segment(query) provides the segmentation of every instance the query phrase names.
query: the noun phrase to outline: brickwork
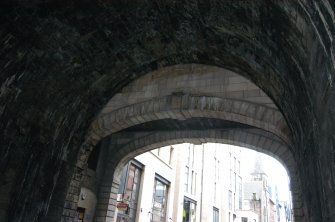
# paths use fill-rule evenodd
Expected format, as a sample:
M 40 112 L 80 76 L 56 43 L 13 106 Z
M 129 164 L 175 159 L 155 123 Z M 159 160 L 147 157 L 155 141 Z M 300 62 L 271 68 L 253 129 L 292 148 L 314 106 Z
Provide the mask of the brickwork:
M 104 222 L 113 221 L 115 215 L 116 203 L 116 198 L 118 193 L 120 182 L 120 174 L 115 173 L 114 179 L 108 179 L 109 177 L 105 175 L 103 182 L 102 181 L 103 185 L 100 188 L 98 199 L 98 203 L 96 208 L 95 221 L 99 221 Z M 107 168 L 106 172 L 107 171 L 111 172 L 115 172 L 115 166 L 111 167 L 113 168 Z M 122 169 L 123 166 L 119 168 Z
M 79 199 L 81 183 L 83 179 L 83 169 L 77 168 L 75 172 L 72 177 L 72 179 L 69 186 L 65 200 L 63 211 L 62 215 L 61 220 L 65 222 L 75 222 L 76 220 L 76 215 L 78 200 Z

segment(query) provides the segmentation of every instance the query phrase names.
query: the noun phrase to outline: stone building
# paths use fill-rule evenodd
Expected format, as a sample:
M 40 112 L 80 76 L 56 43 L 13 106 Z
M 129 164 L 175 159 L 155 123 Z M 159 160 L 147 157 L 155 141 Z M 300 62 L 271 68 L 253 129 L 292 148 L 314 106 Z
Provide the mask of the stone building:
M 239 148 L 221 144 L 206 143 L 201 145 L 185 144 L 180 144 L 159 148 L 135 157 L 135 158 L 126 164 L 121 175 L 118 193 L 117 207 L 113 221 L 118 222 L 134 222 L 147 221 L 156 222 L 160 221 L 189 222 L 197 222 L 206 221 L 223 222 L 234 221 L 236 217 L 236 211 L 241 210 L 242 192 L 242 179 L 240 175 L 240 152 Z M 164 192 L 157 196 L 155 191 L 158 181 Z M 157 202 L 157 198 L 160 200 L 166 202 Z M 86 212 L 91 210 L 85 208 Z M 159 213 L 160 217 L 156 217 Z
M 184 218 L 182 222 L 199 222 L 203 221 L 224 222 L 232 222 L 236 216 L 236 210 L 242 209 L 242 178 L 240 174 L 240 153 L 239 148 L 223 144 L 206 143 L 201 145 L 192 145 L 186 148 L 178 149 L 179 155 L 177 155 L 178 160 L 176 175 L 175 202 L 174 204 L 175 208 L 173 221 L 181 221 L 180 218 Z M 192 213 L 188 213 L 188 209 L 192 209 Z M 183 208 L 181 204 L 183 202 Z
M 335 167 L 334 155 L 335 145 L 335 73 L 334 44 L 335 28 L 334 15 L 335 3 L 331 0 L 278 1 L 274 0 L 243 1 L 195 0 L 173 1 L 57 0 L 4 0 L 0 7 L 0 177 L 0 221 L 18 222 L 25 221 L 74 221 L 80 202 L 81 187 L 92 174 L 88 172 L 88 159 L 104 142 L 113 144 L 97 162 L 96 181 L 92 186 L 97 192 L 95 221 L 110 221 L 116 206 L 108 208 L 110 202 L 116 204 L 116 195 L 109 195 L 119 181 L 115 180 L 119 170 L 118 166 L 124 164 L 140 153 L 167 145 L 186 142 L 195 144 L 210 142 L 240 145 L 271 155 L 284 164 L 291 179 L 292 209 L 295 222 L 329 222 L 335 217 L 335 182 L 333 178 Z
M 268 177 L 264 170 L 261 157 L 258 152 L 256 156 L 254 169 L 251 175 L 251 180 L 243 183 L 244 189 L 244 196 L 245 204 L 244 208 L 256 213 L 258 216 L 258 221 L 263 222 L 273 222 L 278 221 L 277 210 L 277 196 L 276 189 L 272 193 L 272 186 L 268 182 Z
M 167 221 L 171 221 L 173 215 L 173 211 L 175 179 L 175 167 L 172 158 L 172 151 L 173 147 L 168 146 L 153 150 L 137 156 L 126 165 L 121 176 L 121 182 L 118 191 L 119 198 L 117 204 L 117 208 L 114 219 L 115 222 L 132 222 L 149 221 L 154 222 Z

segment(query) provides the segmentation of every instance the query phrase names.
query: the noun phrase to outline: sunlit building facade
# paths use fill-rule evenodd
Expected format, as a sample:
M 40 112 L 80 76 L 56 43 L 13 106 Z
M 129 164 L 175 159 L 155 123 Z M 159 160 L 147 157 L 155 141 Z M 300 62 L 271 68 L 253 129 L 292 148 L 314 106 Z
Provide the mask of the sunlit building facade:
M 116 222 L 137 222 L 141 221 L 150 222 L 157 222 L 170 221 L 172 220 L 175 177 L 175 168 L 173 160 L 173 154 L 174 148 L 170 146 L 164 147 L 139 155 L 129 162 L 125 167 L 122 174 L 120 187 L 118 193 L 118 201 L 116 215 Z
M 141 221 L 160 222 L 199 222 L 203 221 L 216 222 L 233 222 L 236 217 L 236 212 L 242 208 L 242 178 L 240 174 L 241 163 L 240 160 L 240 150 L 232 146 L 208 143 L 199 145 L 189 144 L 181 144 L 160 148 L 138 156 L 125 167 L 123 175 L 121 179 L 121 185 L 119 190 L 120 202 L 126 202 L 126 205 L 119 204 L 116 222 L 137 222 Z

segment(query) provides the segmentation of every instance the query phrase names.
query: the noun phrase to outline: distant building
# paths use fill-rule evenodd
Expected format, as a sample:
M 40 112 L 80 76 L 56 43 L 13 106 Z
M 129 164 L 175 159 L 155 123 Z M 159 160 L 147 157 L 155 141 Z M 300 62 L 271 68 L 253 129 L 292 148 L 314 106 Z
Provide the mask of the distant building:
M 256 213 L 250 210 L 238 210 L 237 212 L 237 216 L 235 220 L 233 221 L 236 222 L 259 222 L 259 215 Z
M 181 144 L 170 146 L 162 147 L 140 155 L 129 161 L 123 169 L 118 190 L 111 191 L 117 194 L 116 209 L 113 222 L 292 222 L 292 215 L 290 201 L 286 202 L 279 201 L 277 190 L 269 186 L 266 174 L 263 170 L 260 156 L 257 157 L 250 181 L 243 182 L 241 175 L 241 149 L 232 146 L 220 144 L 203 144 L 199 145 L 189 144 Z M 94 173 L 97 166 L 94 162 L 89 161 L 89 165 L 81 191 L 77 212 L 79 221 L 86 222 L 92 222 L 96 203 L 96 198 L 93 192 L 96 186 L 95 177 L 99 176 Z
M 272 201 L 269 196 L 267 180 L 268 178 L 266 173 L 264 172 L 260 155 L 257 155 L 256 158 L 254 171 L 251 174 L 252 177 L 250 181 L 243 183 L 244 189 L 244 198 L 246 201 L 246 208 L 251 210 L 259 216 L 258 221 L 261 222 L 272 222 L 272 218 L 270 219 L 273 215 L 272 209 L 275 209 L 275 202 Z
M 203 147 L 202 145 L 184 144 L 174 145 L 176 154 L 175 157 L 176 164 L 175 175 L 175 183 L 174 204 L 172 221 L 193 222 L 199 221 L 201 213 L 201 200 L 202 202 L 201 189 L 202 168 L 203 164 L 202 161 Z
M 278 208 L 277 212 L 279 216 L 278 215 L 277 221 L 280 222 L 292 222 L 293 220 L 292 216 L 291 203 L 290 205 L 289 201 L 279 201 Z

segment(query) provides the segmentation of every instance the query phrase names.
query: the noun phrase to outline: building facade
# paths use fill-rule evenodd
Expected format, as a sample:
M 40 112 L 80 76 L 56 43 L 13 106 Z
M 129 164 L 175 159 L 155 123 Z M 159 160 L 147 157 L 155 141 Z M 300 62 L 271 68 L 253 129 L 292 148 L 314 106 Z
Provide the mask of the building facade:
M 174 163 L 172 159 L 174 147 L 167 146 L 139 155 L 129 162 L 124 168 L 121 178 L 121 182 L 118 193 L 117 204 L 117 208 L 115 220 L 117 222 L 132 222 L 145 221 L 156 222 L 171 221 L 172 219 L 174 191 L 175 177 Z
M 118 200 L 116 222 L 123 222 L 127 221 L 132 222 L 148 221 L 153 222 L 199 222 L 203 221 L 224 222 L 233 222 L 237 216 L 237 211 L 242 209 L 242 178 L 240 174 L 240 150 L 232 146 L 208 143 L 199 145 L 189 144 L 181 144 L 159 148 L 143 154 L 136 157 L 126 165 L 122 174 Z
M 261 156 L 257 153 L 256 157 L 254 169 L 252 173 L 249 181 L 244 182 L 244 210 L 252 212 L 258 215 L 258 222 L 275 222 L 280 221 L 280 210 L 281 206 L 278 199 L 278 195 L 277 186 L 272 186 L 268 181 L 268 177 L 263 168 Z

